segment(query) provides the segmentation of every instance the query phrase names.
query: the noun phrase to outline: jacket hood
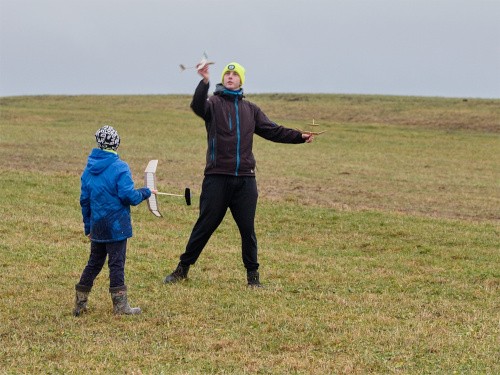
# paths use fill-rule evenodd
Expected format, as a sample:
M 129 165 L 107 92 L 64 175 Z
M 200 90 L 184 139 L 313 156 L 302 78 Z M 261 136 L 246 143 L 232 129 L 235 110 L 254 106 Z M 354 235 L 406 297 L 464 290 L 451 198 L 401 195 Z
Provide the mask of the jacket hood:
M 97 175 L 101 174 L 106 168 L 114 162 L 119 159 L 118 154 L 112 152 L 106 151 L 96 148 L 94 148 L 88 158 L 87 168 L 91 174 Z
M 235 90 L 235 91 L 227 89 L 224 85 L 220 83 L 216 85 L 216 88 L 214 92 L 214 95 L 219 95 L 229 97 L 237 97 L 240 99 L 244 97 L 243 89 L 241 87 L 239 90 Z

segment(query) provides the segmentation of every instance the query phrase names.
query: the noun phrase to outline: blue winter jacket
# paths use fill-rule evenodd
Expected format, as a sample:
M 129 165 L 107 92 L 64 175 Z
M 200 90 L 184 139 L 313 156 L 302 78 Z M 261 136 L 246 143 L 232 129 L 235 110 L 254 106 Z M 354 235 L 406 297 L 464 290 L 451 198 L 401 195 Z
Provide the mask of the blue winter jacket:
M 130 169 L 127 163 L 121 160 L 116 153 L 94 148 L 88 158 L 88 163 L 81 177 L 81 188 L 80 203 L 82 211 L 85 235 L 90 235 L 91 240 L 97 242 L 116 242 L 132 237 L 132 230 L 130 210 L 130 205 L 137 205 L 151 196 L 151 190 L 146 187 L 135 190 Z

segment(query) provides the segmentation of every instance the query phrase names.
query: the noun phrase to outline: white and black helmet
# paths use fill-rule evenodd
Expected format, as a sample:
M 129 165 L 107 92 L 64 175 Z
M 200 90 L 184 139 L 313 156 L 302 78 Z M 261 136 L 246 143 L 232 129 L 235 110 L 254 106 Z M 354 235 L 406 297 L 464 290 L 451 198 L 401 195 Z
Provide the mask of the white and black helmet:
M 95 136 L 99 149 L 110 149 L 116 151 L 120 143 L 120 138 L 117 131 L 112 127 L 108 125 L 105 125 L 98 130 L 95 134 Z

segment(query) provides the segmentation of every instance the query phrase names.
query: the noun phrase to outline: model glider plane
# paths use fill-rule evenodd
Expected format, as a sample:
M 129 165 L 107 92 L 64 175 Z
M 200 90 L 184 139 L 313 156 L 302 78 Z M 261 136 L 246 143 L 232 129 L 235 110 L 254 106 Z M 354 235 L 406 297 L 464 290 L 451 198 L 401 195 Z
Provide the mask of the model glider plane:
M 178 197 L 184 197 L 185 201 L 187 205 L 191 205 L 191 193 L 189 188 L 185 188 L 184 195 L 168 193 L 158 192 L 155 194 L 151 194 L 147 201 L 148 207 L 152 214 L 158 217 L 163 217 L 159 210 L 157 195 L 164 195 Z M 152 190 L 156 190 L 156 171 L 158 163 L 158 160 L 150 160 L 145 170 L 144 176 L 146 188 L 147 187 Z
M 318 135 L 322 134 L 326 132 L 326 130 L 324 131 L 315 132 L 313 131 L 302 130 L 297 128 L 296 130 L 300 131 L 301 133 L 313 135 Z M 310 126 L 319 126 L 319 124 L 314 122 L 316 121 L 313 118 L 312 123 L 307 124 Z
M 205 51 L 200 62 L 194 66 L 188 67 L 183 64 L 181 64 L 179 65 L 181 70 L 181 72 L 188 69 L 195 69 L 199 70 L 206 66 L 207 65 L 211 65 L 216 63 L 208 60 L 208 57 Z

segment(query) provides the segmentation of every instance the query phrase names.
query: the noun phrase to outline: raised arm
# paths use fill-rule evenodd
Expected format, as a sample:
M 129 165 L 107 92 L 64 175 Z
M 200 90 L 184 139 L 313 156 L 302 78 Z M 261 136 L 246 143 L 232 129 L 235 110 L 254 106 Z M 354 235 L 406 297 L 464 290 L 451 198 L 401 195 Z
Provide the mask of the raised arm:
M 205 120 L 208 120 L 209 112 L 209 106 L 207 101 L 209 86 L 209 74 L 208 65 L 206 65 L 198 70 L 198 74 L 200 74 L 203 78 L 198 85 L 196 89 L 191 103 L 191 107 L 195 114 L 199 116 Z
M 208 120 L 209 112 L 209 105 L 207 100 L 209 87 L 209 84 L 204 82 L 204 80 L 201 80 L 198 85 L 196 89 L 191 103 L 191 107 L 195 114 L 204 119 L 204 120 Z

